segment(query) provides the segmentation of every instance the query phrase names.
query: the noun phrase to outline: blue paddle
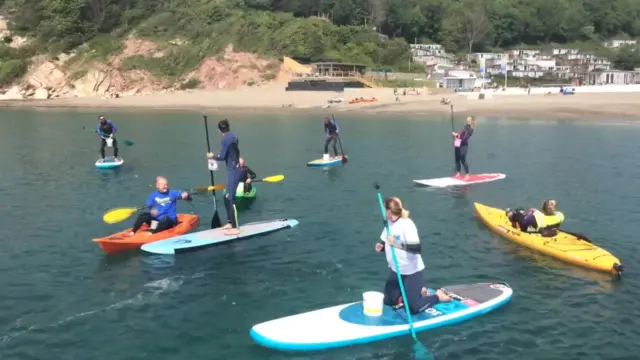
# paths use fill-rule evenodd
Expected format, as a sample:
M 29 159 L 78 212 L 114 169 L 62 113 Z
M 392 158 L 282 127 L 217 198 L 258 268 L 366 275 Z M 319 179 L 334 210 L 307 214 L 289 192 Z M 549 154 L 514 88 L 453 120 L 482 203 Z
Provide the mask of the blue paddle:
M 409 326 L 412 337 L 415 341 L 415 347 L 417 358 L 422 359 L 433 359 L 428 350 L 417 338 L 413 324 L 412 318 L 408 304 L 408 302 L 401 276 L 397 258 L 395 252 L 395 248 L 389 244 L 390 247 L 396 273 L 401 292 Z M 386 230 L 387 236 L 391 236 L 391 234 L 385 210 L 383 198 L 380 191 L 380 186 L 377 182 L 373 185 L 377 191 L 378 198 L 385 228 Z

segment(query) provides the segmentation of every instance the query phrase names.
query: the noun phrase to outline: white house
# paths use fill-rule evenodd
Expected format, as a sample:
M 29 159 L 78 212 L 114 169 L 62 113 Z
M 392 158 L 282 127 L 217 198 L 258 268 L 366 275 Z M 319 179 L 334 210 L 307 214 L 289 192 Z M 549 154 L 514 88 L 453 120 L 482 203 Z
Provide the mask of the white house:
M 616 39 L 612 39 L 604 42 L 604 46 L 608 48 L 618 48 L 625 45 L 634 45 L 638 44 L 638 40 L 628 40 Z

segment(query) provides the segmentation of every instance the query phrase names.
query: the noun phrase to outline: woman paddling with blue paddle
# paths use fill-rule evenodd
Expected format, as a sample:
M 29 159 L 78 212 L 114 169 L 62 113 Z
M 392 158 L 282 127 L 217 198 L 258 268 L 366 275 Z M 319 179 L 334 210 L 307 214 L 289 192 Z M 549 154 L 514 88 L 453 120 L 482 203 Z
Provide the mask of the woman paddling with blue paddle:
M 384 296 L 384 304 L 398 308 L 405 305 L 402 298 L 406 296 L 408 308 L 411 314 L 417 314 L 438 303 L 451 301 L 450 297 L 440 290 L 431 295 L 423 285 L 423 272 L 425 267 L 421 254 L 421 245 L 416 226 L 409 216 L 409 212 L 403 209 L 401 199 L 393 197 L 385 199 L 384 204 L 385 214 L 388 221 L 388 229 L 386 225 L 380 237 L 381 241 L 377 243 L 375 248 L 377 252 L 385 251 L 386 257 L 390 271 L 385 285 Z M 395 267 L 393 250 L 395 250 L 395 257 L 397 261 L 397 267 Z M 402 287 L 407 291 L 403 294 Z M 397 268 L 399 271 L 401 276 L 397 274 Z M 398 281 L 402 278 L 402 284 Z

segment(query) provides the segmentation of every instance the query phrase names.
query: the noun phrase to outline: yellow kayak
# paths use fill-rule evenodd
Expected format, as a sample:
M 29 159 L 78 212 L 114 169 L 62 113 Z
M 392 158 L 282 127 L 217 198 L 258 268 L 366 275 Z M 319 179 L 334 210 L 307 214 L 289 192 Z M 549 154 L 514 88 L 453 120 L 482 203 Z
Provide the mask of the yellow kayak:
M 543 237 L 538 234 L 526 233 L 512 227 L 511 223 L 506 215 L 505 210 L 489 207 L 478 203 L 474 203 L 477 215 L 494 232 L 516 243 L 566 262 L 583 267 L 620 276 L 622 275 L 623 267 L 620 260 L 607 251 L 593 244 L 574 235 L 562 232 L 553 237 Z

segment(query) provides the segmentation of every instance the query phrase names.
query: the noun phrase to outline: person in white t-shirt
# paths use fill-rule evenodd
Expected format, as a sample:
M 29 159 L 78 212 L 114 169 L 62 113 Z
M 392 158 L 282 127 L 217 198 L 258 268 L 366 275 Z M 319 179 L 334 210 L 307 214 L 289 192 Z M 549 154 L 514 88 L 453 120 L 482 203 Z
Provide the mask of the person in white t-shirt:
M 390 271 L 385 285 L 384 300 L 385 305 L 397 307 L 403 306 L 401 290 L 395 268 L 390 246 L 394 247 L 410 311 L 413 314 L 421 312 L 438 303 L 451 301 L 450 297 L 440 290 L 433 294 L 423 287 L 423 273 L 425 266 L 420 254 L 421 247 L 416 226 L 409 217 L 409 212 L 402 207 L 402 201 L 398 198 L 386 198 L 385 203 L 386 215 L 388 220 L 391 236 L 387 236 L 386 229 L 383 229 L 380 239 L 375 248 L 377 252 L 385 251 L 386 257 Z

